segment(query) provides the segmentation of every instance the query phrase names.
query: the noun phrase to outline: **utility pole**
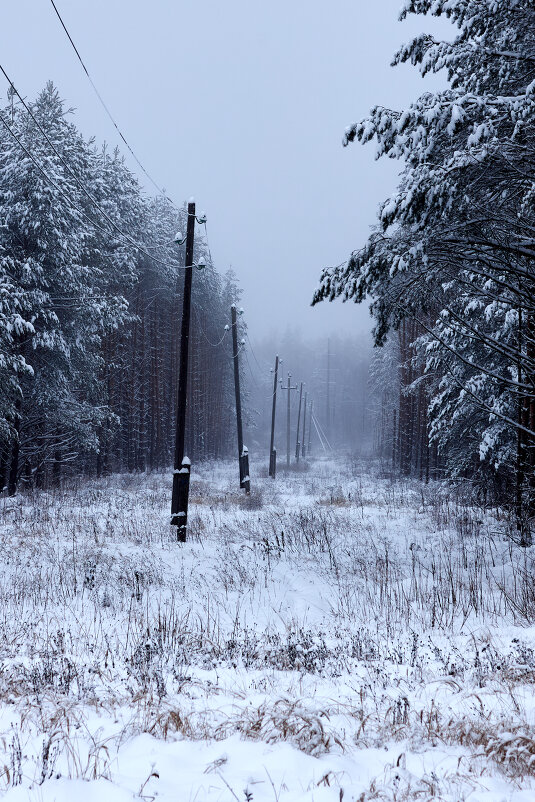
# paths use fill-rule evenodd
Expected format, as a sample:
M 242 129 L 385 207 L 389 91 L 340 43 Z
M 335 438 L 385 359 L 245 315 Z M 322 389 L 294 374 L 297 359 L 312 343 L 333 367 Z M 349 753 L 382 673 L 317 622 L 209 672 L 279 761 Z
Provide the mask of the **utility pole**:
M 250 492 L 249 461 L 248 454 L 248 450 L 243 444 L 242 416 L 240 386 L 238 348 L 237 325 L 237 318 L 236 305 L 232 303 L 231 310 L 233 352 L 234 372 L 235 394 L 237 425 L 238 447 L 240 486 L 248 495 Z
M 308 443 L 307 452 L 310 457 L 311 449 L 311 434 L 312 430 L 313 412 L 313 401 L 312 399 L 310 403 L 309 418 L 308 439 Z
M 291 415 L 290 396 L 290 392 L 297 389 L 297 385 L 291 387 L 291 375 L 292 374 L 288 373 L 287 381 L 287 385 L 285 388 L 282 384 L 282 379 L 281 382 L 281 390 L 286 390 L 288 394 L 287 397 L 287 468 L 291 467 L 290 466 L 291 430 Z
M 188 206 L 183 301 L 181 328 L 180 358 L 176 423 L 173 480 L 171 511 L 171 525 L 177 527 L 177 542 L 186 542 L 186 532 L 191 462 L 184 452 L 188 365 L 191 306 L 192 273 L 194 244 L 195 216 L 195 202 L 189 201 Z M 177 235 L 176 241 L 182 245 L 181 236 Z
M 327 437 L 330 433 L 330 369 L 330 338 L 328 338 L 327 363 L 327 373 L 326 396 L 326 427 Z
M 269 474 L 270 478 L 275 478 L 276 472 L 276 452 L 274 448 L 275 419 L 276 407 L 276 401 L 278 378 L 279 357 L 276 355 L 274 374 L 273 394 L 272 405 L 271 437 L 270 442 Z
M 299 436 L 300 432 L 301 416 L 302 396 L 303 392 L 303 382 L 301 382 L 300 385 L 299 403 L 298 410 L 298 414 L 296 434 L 296 449 L 295 453 L 296 457 L 296 462 L 299 463 L 300 451 L 300 441 Z
M 301 444 L 301 453 L 303 458 L 307 457 L 306 456 L 306 423 L 307 401 L 307 397 L 308 393 L 306 391 L 305 394 L 303 419 L 302 439 Z

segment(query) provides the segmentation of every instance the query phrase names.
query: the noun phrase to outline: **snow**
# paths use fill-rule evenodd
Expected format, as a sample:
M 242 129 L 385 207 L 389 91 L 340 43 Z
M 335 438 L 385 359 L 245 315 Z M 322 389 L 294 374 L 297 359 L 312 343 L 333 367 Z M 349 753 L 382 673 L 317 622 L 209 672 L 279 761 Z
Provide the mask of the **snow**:
M 193 465 L 187 543 L 180 545 L 167 521 L 172 473 L 113 477 L 46 493 L 1 500 L 0 533 L 3 569 L 0 579 L 0 742 L 3 746 L 1 789 L 7 802 L 176 800 L 260 802 L 440 799 L 449 802 L 526 802 L 534 797 L 532 757 L 535 752 L 535 635 L 531 607 L 521 612 L 525 553 L 505 538 L 501 518 L 464 506 L 462 494 L 438 483 L 394 482 L 351 460 L 309 462 L 273 481 L 253 474 L 250 497 L 239 490 L 235 462 Z

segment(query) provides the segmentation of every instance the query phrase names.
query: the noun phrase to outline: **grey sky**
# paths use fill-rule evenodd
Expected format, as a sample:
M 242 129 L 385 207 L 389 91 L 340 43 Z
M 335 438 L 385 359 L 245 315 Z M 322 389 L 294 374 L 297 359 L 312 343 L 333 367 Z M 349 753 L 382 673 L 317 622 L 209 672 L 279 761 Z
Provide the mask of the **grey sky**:
M 422 30 L 437 30 L 436 22 L 418 19 L 398 24 L 399 0 L 268 0 L 56 0 L 95 81 L 141 161 L 178 203 L 194 194 L 199 209 L 207 212 L 211 251 L 220 272 L 232 264 L 244 289 L 243 303 L 253 338 L 298 324 L 305 335 L 370 329 L 368 310 L 341 303 L 308 307 L 322 266 L 342 262 L 352 249 L 364 243 L 378 204 L 394 186 L 399 164 L 374 161 L 374 146 L 341 148 L 344 126 L 366 114 L 375 102 L 400 108 L 426 88 L 439 85 L 436 78 L 423 82 L 413 67 L 389 68 L 388 64 L 399 44 Z M 33 98 L 48 78 L 53 80 L 68 103 L 77 109 L 77 123 L 84 132 L 120 145 L 113 128 L 96 99 L 58 23 L 49 0 L 17 0 L 4 6 L 0 40 L 1 59 L 21 93 Z

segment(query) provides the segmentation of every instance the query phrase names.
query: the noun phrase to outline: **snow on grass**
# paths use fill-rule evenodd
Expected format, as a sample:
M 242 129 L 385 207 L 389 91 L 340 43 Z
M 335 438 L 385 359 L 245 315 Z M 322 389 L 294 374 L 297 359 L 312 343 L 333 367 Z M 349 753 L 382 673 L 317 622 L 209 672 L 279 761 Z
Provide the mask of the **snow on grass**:
M 498 511 L 485 513 L 464 503 L 461 489 L 386 480 L 349 461 L 316 461 L 305 470 L 280 473 L 276 481 L 253 476 L 251 497 L 240 493 L 234 463 L 193 466 L 188 543 L 176 544 L 169 526 L 170 475 L 119 476 L 1 501 L 0 650 L 0 787 L 6 800 L 197 800 L 293 802 L 299 800 L 445 799 L 493 802 L 531 800 L 535 793 L 535 630 L 535 576 L 532 553 L 515 546 Z

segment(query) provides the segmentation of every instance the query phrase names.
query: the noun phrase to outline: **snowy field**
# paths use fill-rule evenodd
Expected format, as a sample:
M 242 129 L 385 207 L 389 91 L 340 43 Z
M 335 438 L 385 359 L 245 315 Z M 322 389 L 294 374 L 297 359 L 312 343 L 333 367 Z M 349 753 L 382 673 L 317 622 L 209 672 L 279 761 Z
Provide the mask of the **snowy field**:
M 252 475 L 253 491 L 248 500 L 236 490 L 236 464 L 194 466 L 188 544 L 175 544 L 169 526 L 170 475 L 128 475 L 1 501 L 0 646 L 0 793 L 7 802 L 174 800 L 189 802 L 269 802 L 427 799 L 480 802 L 527 802 L 535 797 L 535 573 L 531 551 L 520 550 L 506 535 L 506 521 L 463 504 L 462 491 L 436 485 L 392 482 L 349 460 L 337 463 L 317 460 L 308 469 L 271 480 Z

